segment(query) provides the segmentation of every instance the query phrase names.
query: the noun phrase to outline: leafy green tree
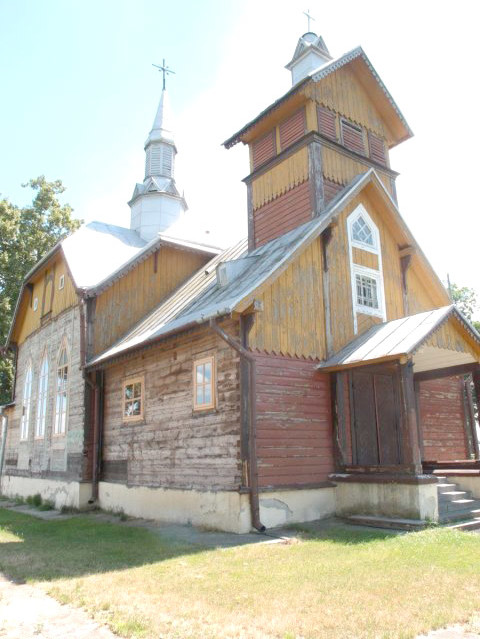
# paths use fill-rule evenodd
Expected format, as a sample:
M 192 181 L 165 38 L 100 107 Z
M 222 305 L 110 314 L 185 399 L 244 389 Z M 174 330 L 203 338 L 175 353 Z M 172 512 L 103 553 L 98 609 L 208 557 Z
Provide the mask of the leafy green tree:
M 450 292 L 453 302 L 465 316 L 468 320 L 472 322 L 476 329 L 480 330 L 480 322 L 473 320 L 473 316 L 478 307 L 477 298 L 477 294 L 474 289 L 467 287 L 460 287 L 454 283 L 450 283 Z
M 5 344 L 14 309 L 23 279 L 28 272 L 54 245 L 78 228 L 82 222 L 73 218 L 71 205 L 59 203 L 58 196 L 64 192 L 65 188 L 60 180 L 49 182 L 42 175 L 21 186 L 32 188 L 35 193 L 31 206 L 19 207 L 4 199 L 0 199 L 0 346 Z M 13 376 L 13 366 L 11 353 L 6 352 L 0 360 L 0 404 L 10 401 Z

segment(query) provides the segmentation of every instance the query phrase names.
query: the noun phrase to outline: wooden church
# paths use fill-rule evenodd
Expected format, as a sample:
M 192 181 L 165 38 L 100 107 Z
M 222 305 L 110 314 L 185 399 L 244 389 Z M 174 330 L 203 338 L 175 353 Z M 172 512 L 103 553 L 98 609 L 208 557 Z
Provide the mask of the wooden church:
M 3 409 L 1 489 L 3 495 L 41 495 L 57 504 L 85 508 L 90 504 L 136 516 L 207 526 L 238 533 L 337 515 L 380 525 L 394 525 L 405 519 L 412 525 L 471 515 L 480 497 L 480 460 L 473 402 L 480 403 L 480 336 L 455 307 L 399 213 L 396 197 L 396 173 L 390 166 L 388 150 L 413 135 L 401 112 L 361 47 L 333 59 L 322 38 L 310 32 L 300 37 L 291 62 L 292 88 L 223 143 L 227 149 L 241 142 L 250 148 L 250 173 L 245 180 L 248 198 L 248 239 L 223 251 L 208 245 L 204 236 L 188 237 L 179 231 L 187 206 L 174 180 L 176 147 L 168 115 L 167 92 L 163 91 L 155 121 L 145 144 L 145 179 L 132 193 L 130 229 L 94 222 L 57 245 L 25 278 L 7 344 L 17 357 L 14 401 Z

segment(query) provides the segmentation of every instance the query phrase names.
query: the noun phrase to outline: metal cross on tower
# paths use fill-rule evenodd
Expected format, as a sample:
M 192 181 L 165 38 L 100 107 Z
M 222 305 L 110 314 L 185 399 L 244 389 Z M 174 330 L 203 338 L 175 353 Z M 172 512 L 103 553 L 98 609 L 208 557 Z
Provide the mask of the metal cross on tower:
M 153 66 L 159 69 L 163 74 L 163 90 L 165 90 L 166 86 L 166 75 L 169 74 L 175 74 L 175 72 L 166 66 L 165 61 L 165 59 L 162 60 L 163 64 L 161 65 L 157 65 L 152 63 L 152 67 Z
M 308 25 L 308 32 L 310 32 L 310 24 L 311 20 L 315 21 L 315 18 L 309 13 L 309 9 L 308 8 L 307 12 L 303 12 L 306 17 L 307 17 Z

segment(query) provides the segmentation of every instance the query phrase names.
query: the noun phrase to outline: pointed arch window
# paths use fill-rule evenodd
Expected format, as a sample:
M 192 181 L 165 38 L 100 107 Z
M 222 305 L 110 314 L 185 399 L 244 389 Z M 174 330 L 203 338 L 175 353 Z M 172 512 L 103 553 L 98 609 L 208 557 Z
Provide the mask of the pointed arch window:
M 54 435 L 60 435 L 66 433 L 67 418 L 68 388 L 69 360 L 67 349 L 65 344 L 63 344 L 60 351 L 57 362 L 56 391 L 54 430 Z
M 47 409 L 48 389 L 48 374 L 49 370 L 48 361 L 48 355 L 46 350 L 41 363 L 38 387 L 37 412 L 36 420 L 35 435 L 36 438 L 43 438 L 45 434 L 46 413 Z
M 32 365 L 30 361 L 25 376 L 22 408 L 22 410 L 20 433 L 20 438 L 25 441 L 28 437 L 31 411 L 31 404 L 32 384 L 33 378 Z
M 369 224 L 367 223 L 361 214 L 355 221 L 352 226 L 352 239 L 356 242 L 367 245 L 373 248 L 375 247 L 375 240 L 373 231 Z

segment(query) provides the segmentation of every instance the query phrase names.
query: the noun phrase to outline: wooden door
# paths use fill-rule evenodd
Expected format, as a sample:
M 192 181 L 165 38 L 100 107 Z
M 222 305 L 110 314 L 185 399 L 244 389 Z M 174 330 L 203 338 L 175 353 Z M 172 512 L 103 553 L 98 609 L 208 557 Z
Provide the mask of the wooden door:
M 354 371 L 352 375 L 352 428 L 355 441 L 355 455 L 354 464 L 365 466 L 381 465 L 386 466 L 400 464 L 399 442 L 399 421 L 396 382 L 396 376 L 388 372 Z

